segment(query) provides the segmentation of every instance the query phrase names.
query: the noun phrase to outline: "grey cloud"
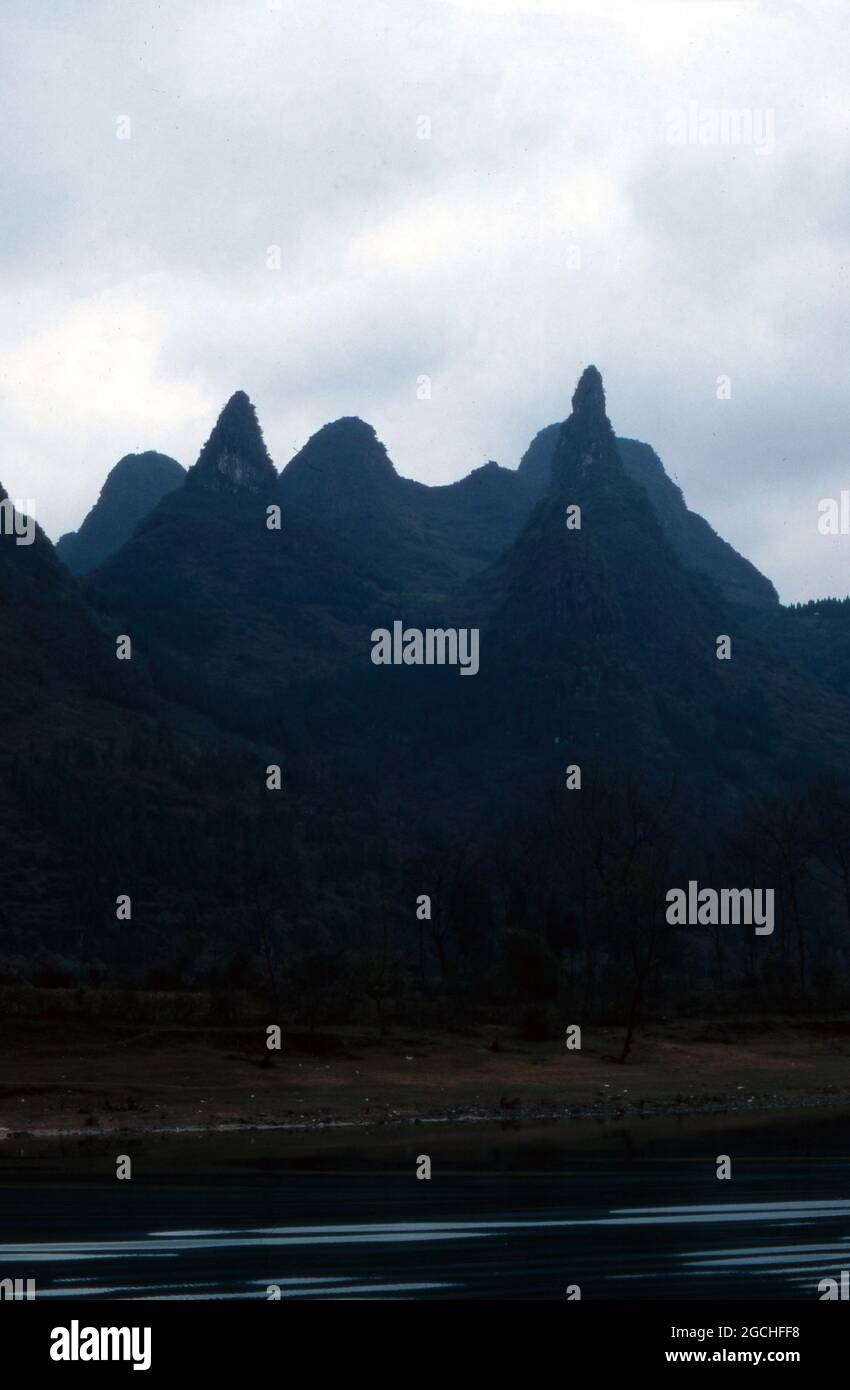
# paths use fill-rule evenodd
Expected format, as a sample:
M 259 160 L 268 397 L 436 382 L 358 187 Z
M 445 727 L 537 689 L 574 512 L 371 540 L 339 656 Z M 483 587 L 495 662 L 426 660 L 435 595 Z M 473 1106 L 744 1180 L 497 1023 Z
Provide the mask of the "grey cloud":
M 515 465 L 535 430 L 566 414 L 574 381 L 587 360 L 603 367 L 614 427 L 653 444 L 693 505 L 773 578 L 785 600 L 850 589 L 845 551 L 820 539 L 808 518 L 819 497 L 850 482 L 845 453 L 846 217 L 842 197 L 850 148 L 834 59 L 847 39 L 848 19 L 839 5 L 570 4 L 473 0 L 431 4 L 326 1 L 272 11 L 263 0 L 131 6 L 67 0 L 45 8 L 11 4 L 2 74 L 7 97 L 8 197 L 15 214 L 0 262 L 0 397 L 6 453 L 0 477 L 11 493 L 39 496 L 39 518 L 53 536 L 78 524 L 112 464 L 131 448 L 157 448 L 191 464 L 223 401 L 239 386 L 255 398 L 272 455 L 280 466 L 325 420 L 354 412 L 373 422 L 402 473 L 439 483 L 491 458 Z M 776 107 L 776 151 L 669 146 L 664 115 L 688 102 Z M 732 376 L 732 401 L 715 399 L 718 374 Z M 432 376 L 432 400 L 416 399 L 416 377 Z M 131 116 L 132 140 L 115 139 L 118 116 Z M 281 270 L 266 269 L 267 246 L 281 246 Z M 431 117 L 432 139 L 417 140 L 418 116 Z M 569 269 L 569 247 L 579 247 L 581 268 Z

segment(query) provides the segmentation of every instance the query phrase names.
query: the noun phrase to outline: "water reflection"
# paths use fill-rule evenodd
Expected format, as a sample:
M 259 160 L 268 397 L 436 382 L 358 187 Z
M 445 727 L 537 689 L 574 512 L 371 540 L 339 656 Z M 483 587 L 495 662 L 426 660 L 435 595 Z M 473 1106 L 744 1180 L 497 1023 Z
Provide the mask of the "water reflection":
M 423 1127 L 389 1158 L 385 1136 L 377 1138 L 371 1166 L 362 1139 L 355 1163 L 324 1150 L 321 1162 L 293 1172 L 286 1140 L 279 1136 L 280 1152 L 234 1153 L 205 1171 L 197 1159 L 150 1179 L 105 1186 L 96 1150 L 80 1158 L 75 1185 L 46 1170 L 39 1186 L 7 1185 L 0 1190 L 0 1278 L 36 1277 L 38 1298 L 138 1299 L 264 1299 L 273 1284 L 282 1298 L 505 1298 L 564 1299 L 567 1284 L 580 1284 L 583 1298 L 815 1299 L 819 1281 L 850 1266 L 850 1201 L 844 1157 L 848 1125 L 832 1116 L 821 1134 L 821 1154 L 787 1152 L 795 1130 L 761 1125 L 756 1146 L 750 1134 L 678 1130 L 678 1156 L 669 1137 L 640 1132 L 626 1157 L 620 1142 L 587 1147 L 577 1142 L 576 1127 L 513 1138 L 510 1163 L 494 1164 L 473 1151 L 483 1138 L 466 1133 L 436 1139 Z M 433 1150 L 434 1176 L 429 1182 L 415 1179 L 415 1153 Z M 719 1149 L 734 1155 L 733 1180 L 718 1183 L 714 1158 Z

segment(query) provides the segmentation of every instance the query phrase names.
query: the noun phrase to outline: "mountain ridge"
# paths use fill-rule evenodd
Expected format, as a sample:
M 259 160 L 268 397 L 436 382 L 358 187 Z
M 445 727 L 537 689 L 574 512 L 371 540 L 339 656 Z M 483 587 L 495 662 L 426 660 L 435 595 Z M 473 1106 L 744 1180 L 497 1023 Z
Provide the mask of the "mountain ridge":
M 713 579 L 733 602 L 764 609 L 779 603 L 774 585 L 749 561 L 718 535 L 704 518 L 688 509 L 681 490 L 668 475 L 657 453 L 647 443 L 616 435 L 617 447 L 627 473 L 646 489 L 663 529 L 684 563 Z M 548 489 L 553 459 L 563 426 L 561 422 L 545 427 L 534 437 L 519 464 L 517 472 L 534 500 L 538 500 Z
M 143 957 L 149 942 L 167 943 L 177 923 L 216 932 L 256 932 L 259 883 L 271 882 L 301 941 L 363 942 L 388 901 L 407 891 L 404 866 L 430 843 L 474 843 L 483 863 L 499 863 L 512 844 L 503 822 L 528 820 L 562 793 L 566 766 L 614 763 L 647 785 L 679 779 L 689 799 L 679 813 L 680 830 L 693 838 L 724 821 L 753 789 L 773 793 L 789 773 L 850 762 L 850 690 L 842 658 L 825 683 L 805 650 L 816 616 L 735 603 L 711 576 L 685 562 L 644 485 L 631 474 L 608 416 L 601 376 L 593 368 L 579 378 L 571 416 L 558 429 L 547 488 L 537 500 L 520 472 L 485 463 L 459 482 L 431 489 L 398 475 L 372 427 L 350 416 L 332 424 L 278 476 L 247 396 L 231 397 L 189 473 L 138 524 L 127 541 L 78 583 L 38 531 L 32 548 L 0 537 L 0 639 L 11 654 L 0 677 L 0 718 L 17 751 L 0 748 L 4 777 L 0 821 L 33 864 L 26 919 L 46 934 L 95 925 L 81 953 L 132 951 L 111 932 L 116 875 L 137 888 L 145 930 L 131 945 Z M 373 633 L 399 623 L 414 629 L 480 629 L 480 670 L 467 680 L 449 663 L 378 666 L 371 659 Z M 132 639 L 133 661 L 117 662 L 114 643 L 121 633 Z M 268 766 L 284 770 L 281 792 L 267 790 Z M 720 634 L 731 639 L 732 660 L 716 659 Z M 64 860 L 62 891 L 45 866 Z M 567 527 L 567 507 L 581 507 L 581 527 Z M 269 524 L 271 503 L 281 506 L 281 529 Z M 51 794 L 60 768 L 62 797 Z
M 73 574 L 80 575 L 100 564 L 129 539 L 134 529 L 168 492 L 181 485 L 185 478 L 185 471 L 176 460 L 155 451 L 124 455 L 108 474 L 97 500 L 84 519 L 77 531 L 65 533 L 56 541 L 56 552 Z

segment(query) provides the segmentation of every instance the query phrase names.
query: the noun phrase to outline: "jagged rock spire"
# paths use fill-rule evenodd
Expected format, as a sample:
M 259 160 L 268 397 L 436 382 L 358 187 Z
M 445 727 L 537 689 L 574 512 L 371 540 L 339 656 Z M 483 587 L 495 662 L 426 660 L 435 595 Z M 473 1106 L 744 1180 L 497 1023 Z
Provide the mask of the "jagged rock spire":
M 572 398 L 573 413 L 588 418 L 595 417 L 600 419 L 606 416 L 606 405 L 604 388 L 601 374 L 595 365 L 589 365 L 582 373 Z
M 244 491 L 260 493 L 277 484 L 277 474 L 266 447 L 253 404 L 244 391 L 237 391 L 226 404 L 189 477 L 189 482 L 219 491 L 234 493 Z
M 601 374 L 593 364 L 583 371 L 572 398 L 572 413 L 564 423 L 553 459 L 552 470 L 552 491 L 561 493 L 588 478 L 597 478 L 601 481 L 613 476 L 622 477 L 623 471 L 612 427 L 606 413 L 605 393 Z

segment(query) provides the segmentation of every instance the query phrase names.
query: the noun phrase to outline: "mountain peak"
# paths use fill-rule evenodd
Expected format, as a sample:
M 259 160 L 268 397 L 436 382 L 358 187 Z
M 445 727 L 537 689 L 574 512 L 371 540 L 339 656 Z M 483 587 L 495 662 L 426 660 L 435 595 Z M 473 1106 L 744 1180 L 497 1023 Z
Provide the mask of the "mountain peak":
M 56 550 L 62 560 L 75 575 L 83 574 L 99 565 L 127 541 L 136 527 L 155 507 L 163 497 L 180 486 L 186 477 L 185 471 L 177 461 L 156 451 L 149 450 L 141 453 L 125 455 L 109 472 L 96 502 L 77 531 L 66 533 L 57 541 Z
M 606 404 L 604 388 L 601 374 L 595 365 L 589 365 L 583 371 L 572 398 L 572 409 L 574 414 L 589 417 L 604 418 L 606 414 Z
M 395 492 L 401 482 L 385 449 L 372 426 L 355 416 L 347 416 L 327 424 L 317 431 L 283 469 L 281 480 L 285 493 L 293 500 L 308 506 L 320 502 L 324 514 L 354 505 L 369 508 L 373 503 L 375 490 Z
M 221 412 L 214 428 L 189 474 L 189 480 L 217 491 L 234 493 L 242 491 L 259 492 L 276 483 L 277 475 L 267 450 L 254 406 L 245 392 L 240 390 L 233 394 Z
M 345 416 L 326 424 L 310 438 L 300 455 L 325 456 L 326 451 L 333 451 L 335 463 L 338 469 L 368 471 L 380 476 L 395 476 L 395 470 L 383 444 L 378 438 L 374 428 L 358 416 Z
M 343 416 L 322 426 L 312 438 L 324 435 L 344 436 L 354 439 L 358 438 L 365 442 L 372 442 L 377 440 L 375 428 L 357 416 Z
M 612 427 L 606 413 L 605 394 L 601 374 L 595 366 L 589 365 L 582 373 L 572 399 L 572 413 L 563 424 L 553 458 L 552 473 L 552 489 L 559 493 L 574 487 L 577 482 L 588 477 L 605 477 L 622 476 L 623 472 Z

